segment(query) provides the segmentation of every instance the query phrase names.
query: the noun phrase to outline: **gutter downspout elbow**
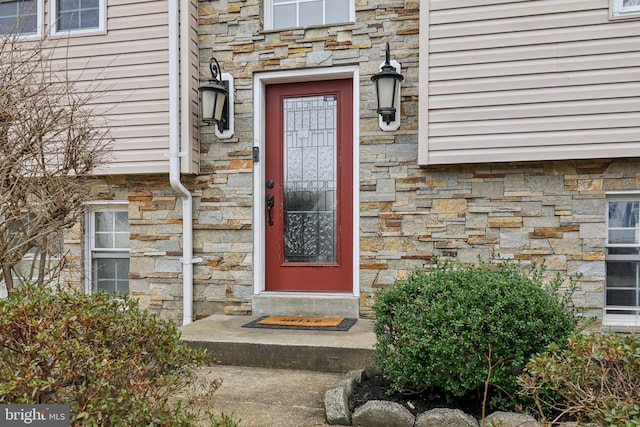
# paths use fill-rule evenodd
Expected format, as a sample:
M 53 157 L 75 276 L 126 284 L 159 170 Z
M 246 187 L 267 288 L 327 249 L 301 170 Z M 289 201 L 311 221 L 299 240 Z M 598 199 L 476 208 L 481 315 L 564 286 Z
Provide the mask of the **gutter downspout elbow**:
M 181 157 L 186 154 L 180 152 L 180 100 L 179 39 L 179 0 L 168 0 L 169 56 L 169 154 L 169 179 L 171 187 L 182 197 L 183 253 L 182 261 L 183 284 L 183 325 L 190 324 L 193 320 L 193 263 L 197 261 L 193 259 L 193 218 L 192 195 L 181 181 Z

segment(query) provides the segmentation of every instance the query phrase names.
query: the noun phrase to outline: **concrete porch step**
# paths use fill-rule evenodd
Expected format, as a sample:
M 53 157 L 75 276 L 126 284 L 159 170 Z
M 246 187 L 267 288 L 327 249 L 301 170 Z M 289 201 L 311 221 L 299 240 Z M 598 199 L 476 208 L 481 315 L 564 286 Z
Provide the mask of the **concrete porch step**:
M 241 316 L 213 315 L 182 327 L 182 340 L 192 347 L 204 348 L 223 365 L 259 367 L 264 368 L 307 370 L 339 373 L 371 366 L 375 339 L 371 320 L 361 318 L 347 331 L 312 331 L 302 330 L 245 328 L 241 326 L 254 320 L 256 316 Z

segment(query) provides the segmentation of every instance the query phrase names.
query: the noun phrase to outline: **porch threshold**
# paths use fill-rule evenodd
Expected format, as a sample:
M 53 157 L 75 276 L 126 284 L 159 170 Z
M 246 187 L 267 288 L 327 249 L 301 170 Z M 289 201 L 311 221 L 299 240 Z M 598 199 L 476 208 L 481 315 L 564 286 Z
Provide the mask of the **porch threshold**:
M 213 315 L 182 327 L 182 340 L 193 347 L 206 349 L 219 363 L 224 365 L 257 367 L 279 369 L 293 369 L 340 373 L 372 366 L 372 361 L 375 339 L 372 322 L 368 319 L 360 319 L 347 331 L 321 331 L 303 330 L 242 328 L 243 325 L 254 320 L 259 316 L 243 316 Z
M 338 317 L 359 318 L 359 297 L 350 294 L 336 293 L 315 293 L 293 292 L 263 292 L 252 296 L 252 313 L 257 316 L 268 315 L 301 316 Z

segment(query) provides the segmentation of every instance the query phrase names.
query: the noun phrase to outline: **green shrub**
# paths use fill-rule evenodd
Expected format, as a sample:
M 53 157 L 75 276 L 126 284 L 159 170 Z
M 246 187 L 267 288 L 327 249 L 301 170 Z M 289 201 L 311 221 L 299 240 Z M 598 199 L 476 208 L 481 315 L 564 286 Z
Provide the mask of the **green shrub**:
M 88 295 L 77 292 L 29 285 L 19 289 L 0 302 L 0 404 L 41 404 L 52 403 L 69 404 L 73 426 L 189 426 L 196 422 L 196 415 L 169 400 L 170 396 L 194 380 L 195 368 L 205 363 L 205 352 L 189 348 L 179 340 L 179 331 L 173 323 L 158 318 L 141 309 L 136 300 L 125 296 L 119 300 L 103 293 Z
M 487 378 L 489 366 L 486 356 L 491 348 L 493 369 L 491 378 L 493 403 L 497 403 L 500 397 L 511 396 L 517 388 L 516 378 L 530 357 L 552 342 L 564 342 L 576 327 L 579 317 L 569 306 L 570 293 L 560 294 L 561 278 L 557 275 L 545 286 L 542 279 L 543 267 L 534 265 L 528 272 L 521 270 L 515 262 L 505 261 L 498 266 L 480 262 L 479 266 L 463 266 L 446 260 L 437 262 L 428 274 L 417 270 L 378 294 L 373 309 L 375 316 L 374 330 L 377 336 L 376 351 L 376 362 L 395 391 L 412 392 L 434 389 L 450 398 L 468 395 L 483 396 L 482 387 Z
M 552 346 L 544 353 L 534 356 L 527 365 L 525 372 L 518 379 L 524 394 L 533 398 L 543 418 L 567 414 L 579 418 L 586 417 L 602 426 L 625 427 L 640 426 L 640 338 L 632 335 L 596 334 L 575 336 L 569 339 L 568 349 Z

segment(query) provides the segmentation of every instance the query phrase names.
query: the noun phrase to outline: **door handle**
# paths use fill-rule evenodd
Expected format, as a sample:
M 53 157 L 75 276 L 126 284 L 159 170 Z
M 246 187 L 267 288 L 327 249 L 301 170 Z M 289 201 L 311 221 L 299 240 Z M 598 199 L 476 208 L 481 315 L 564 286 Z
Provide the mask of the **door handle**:
M 267 211 L 268 215 L 268 225 L 273 227 L 274 223 L 274 222 L 272 218 L 272 207 L 273 209 L 275 203 L 273 194 L 269 194 L 266 198 Z

